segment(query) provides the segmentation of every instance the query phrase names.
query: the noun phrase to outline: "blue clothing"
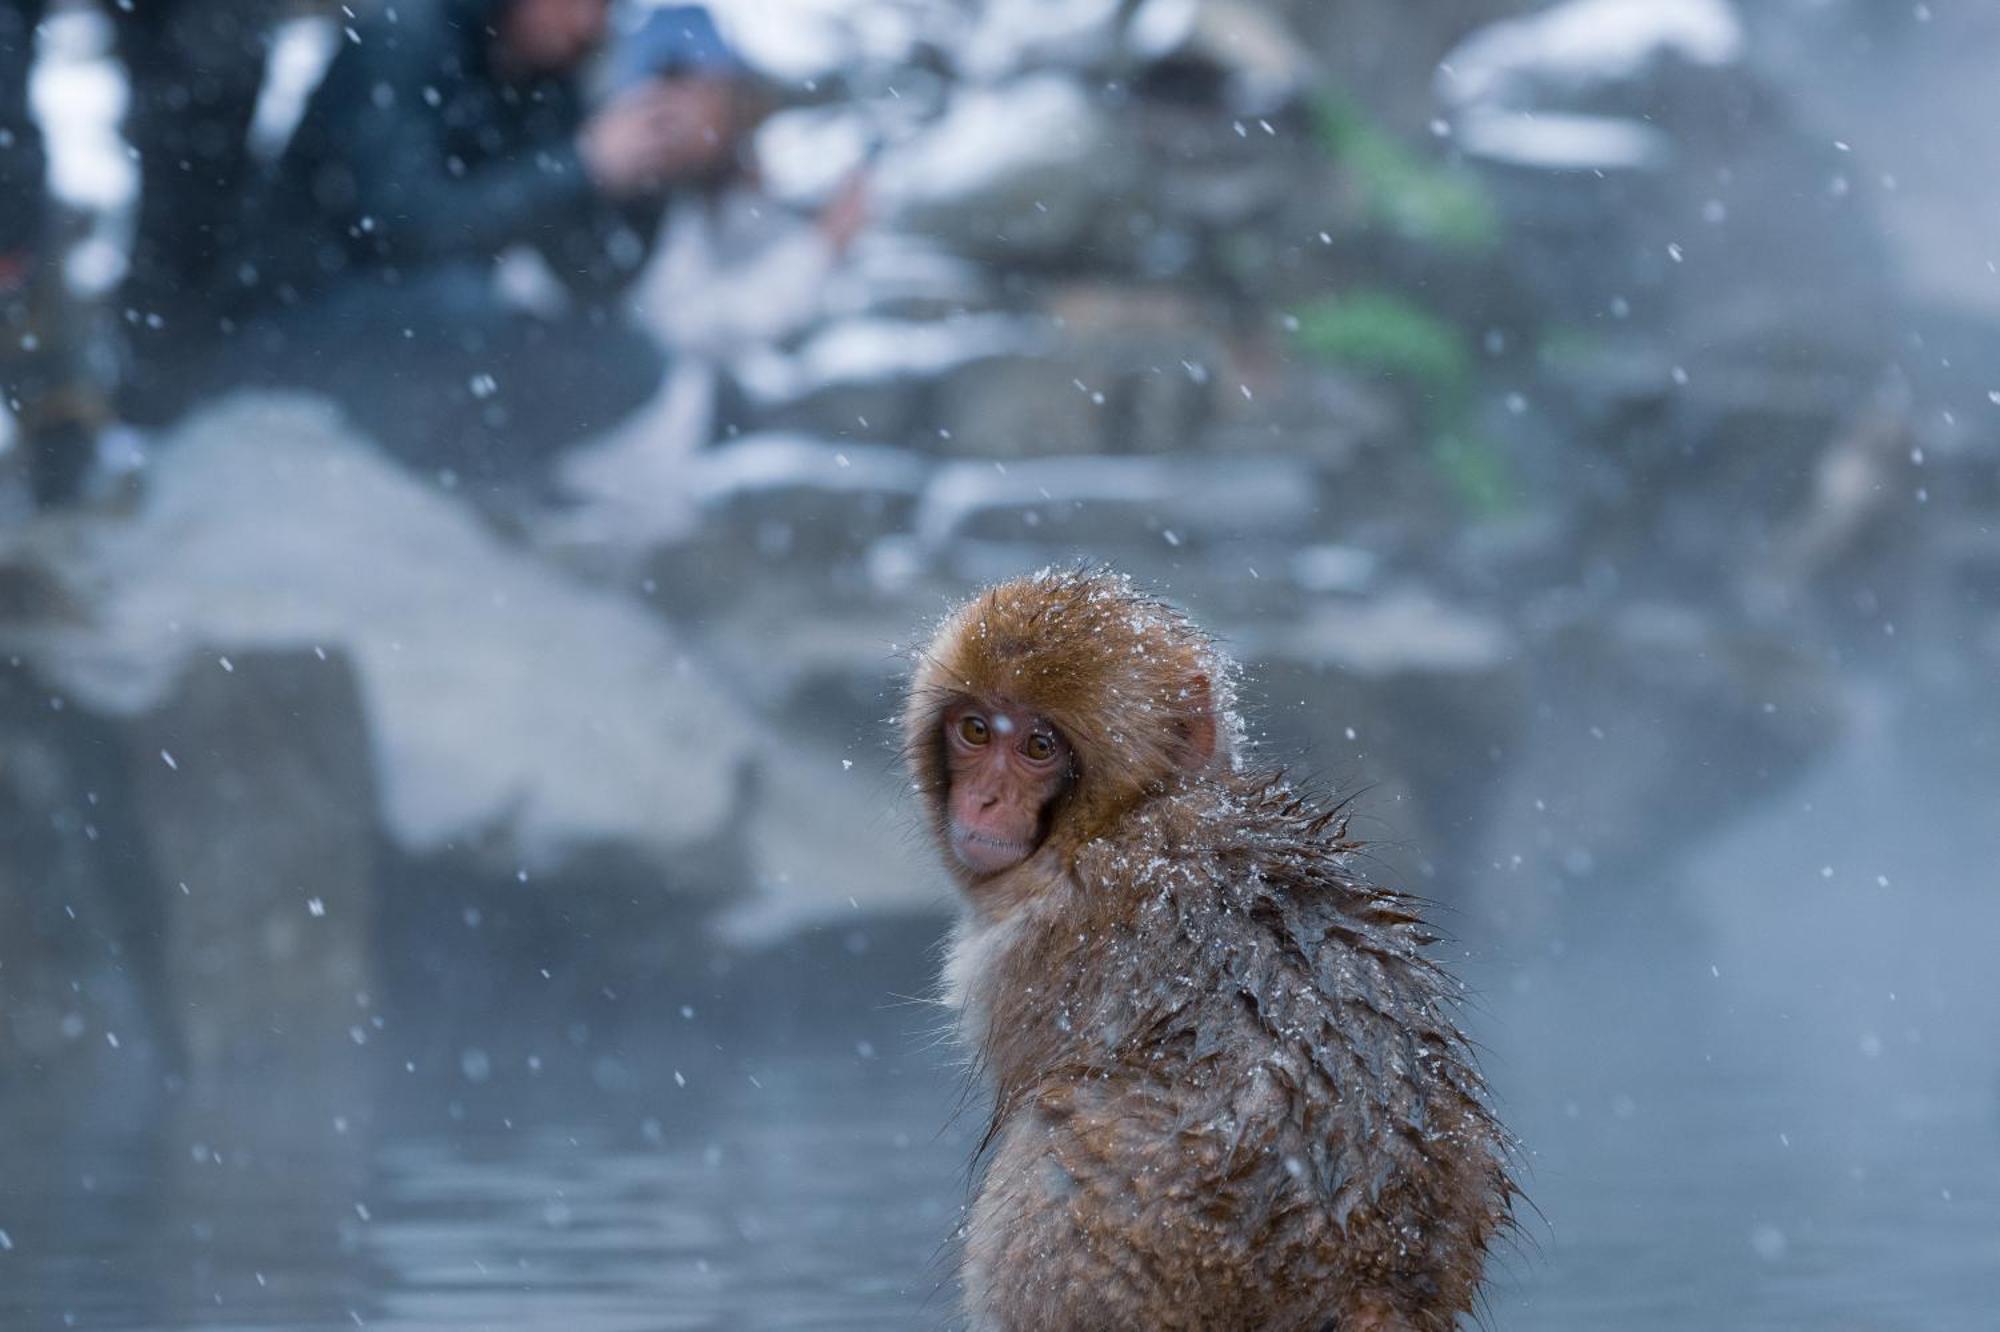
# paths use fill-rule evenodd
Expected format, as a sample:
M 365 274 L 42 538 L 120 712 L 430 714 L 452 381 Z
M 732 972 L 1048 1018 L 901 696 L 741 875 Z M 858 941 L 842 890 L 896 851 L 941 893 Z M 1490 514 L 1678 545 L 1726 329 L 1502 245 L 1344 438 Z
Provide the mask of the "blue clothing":
M 486 4 L 406 1 L 356 18 L 282 157 L 260 208 L 259 229 L 265 241 L 242 274 L 248 306 L 295 304 L 358 278 L 394 285 L 429 265 L 493 259 L 513 246 L 535 247 L 580 298 L 599 301 L 622 290 L 646 258 L 663 212 L 663 201 L 618 204 L 601 196 L 589 179 L 575 148 L 585 109 L 575 77 L 550 75 L 511 81 L 492 67 L 493 34 Z
M 231 381 L 294 385 L 330 393 L 367 432 L 413 464 L 480 479 L 519 473 L 561 447 L 608 427 L 645 400 L 664 378 L 664 353 L 624 319 L 617 300 L 651 253 L 665 201 L 617 202 L 602 196 L 587 176 L 575 144 L 586 113 L 575 78 L 551 75 L 512 81 L 492 66 L 492 7 L 481 0 L 402 0 L 354 19 L 256 208 L 259 240 L 239 270 L 239 331 L 220 360 Z M 495 288 L 495 261 L 519 246 L 538 251 L 572 298 L 561 316 L 544 317 L 505 302 Z

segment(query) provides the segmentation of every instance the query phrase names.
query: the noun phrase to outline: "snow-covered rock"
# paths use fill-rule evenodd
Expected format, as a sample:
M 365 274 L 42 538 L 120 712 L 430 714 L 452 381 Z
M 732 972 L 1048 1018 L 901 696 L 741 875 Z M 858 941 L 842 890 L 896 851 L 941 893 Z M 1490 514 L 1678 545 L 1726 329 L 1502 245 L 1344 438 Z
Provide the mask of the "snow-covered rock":
M 1704 66 L 1722 66 L 1742 57 L 1746 34 L 1729 0 L 1568 0 L 1549 8 L 1487 26 L 1469 37 L 1440 67 L 1437 91 L 1449 106 L 1484 104 L 1528 107 L 1555 85 L 1577 90 L 1640 78 L 1654 61 L 1671 56 Z
M 1728 0 L 1570 0 L 1549 9 L 1492 24 L 1472 34 L 1440 64 L 1436 79 L 1438 98 L 1453 115 L 1455 139 L 1472 156 L 1543 170 L 1628 170 L 1664 168 L 1673 153 L 1672 126 L 1654 124 L 1645 106 L 1603 106 L 1606 92 L 1646 86 L 1662 66 L 1675 62 L 1715 72 L 1737 63 L 1745 52 L 1745 33 Z
M 26 628 L 9 637 L 74 703 L 109 716 L 139 716 L 160 705 L 190 660 L 256 649 L 344 652 L 353 660 L 382 782 L 382 824 L 400 846 L 418 854 L 477 840 L 528 869 L 552 868 L 577 851 L 614 843 L 663 868 L 728 823 L 755 740 L 751 718 L 706 676 L 659 620 L 613 590 L 579 583 L 498 539 L 467 507 L 423 484 L 348 430 L 331 409 L 308 399 L 251 396 L 228 400 L 191 420 L 160 447 L 142 509 L 127 522 L 78 524 L 62 564 L 85 619 Z

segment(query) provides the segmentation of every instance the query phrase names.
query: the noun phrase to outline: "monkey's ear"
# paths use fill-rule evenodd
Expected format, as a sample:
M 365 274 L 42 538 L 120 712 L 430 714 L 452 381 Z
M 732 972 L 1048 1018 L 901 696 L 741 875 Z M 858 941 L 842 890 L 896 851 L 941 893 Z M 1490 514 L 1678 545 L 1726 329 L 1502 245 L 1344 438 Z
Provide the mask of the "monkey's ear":
M 1181 766 L 1190 773 L 1205 768 L 1214 757 L 1218 739 L 1218 731 L 1210 682 L 1206 674 L 1195 674 L 1184 687 L 1181 699 L 1181 714 L 1177 723 L 1182 745 Z

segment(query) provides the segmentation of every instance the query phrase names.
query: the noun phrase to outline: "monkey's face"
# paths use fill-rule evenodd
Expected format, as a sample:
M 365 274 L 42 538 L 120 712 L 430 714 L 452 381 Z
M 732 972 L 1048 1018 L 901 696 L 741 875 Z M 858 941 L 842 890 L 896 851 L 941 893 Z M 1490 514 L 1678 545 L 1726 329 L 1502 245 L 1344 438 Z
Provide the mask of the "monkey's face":
M 1034 713 L 1000 702 L 966 700 L 956 702 L 943 713 L 941 728 L 948 776 L 947 805 L 950 850 L 966 869 L 979 876 L 995 875 L 1019 864 L 1033 854 L 1046 834 L 1050 807 L 1072 777 L 1073 751 L 1061 734 Z

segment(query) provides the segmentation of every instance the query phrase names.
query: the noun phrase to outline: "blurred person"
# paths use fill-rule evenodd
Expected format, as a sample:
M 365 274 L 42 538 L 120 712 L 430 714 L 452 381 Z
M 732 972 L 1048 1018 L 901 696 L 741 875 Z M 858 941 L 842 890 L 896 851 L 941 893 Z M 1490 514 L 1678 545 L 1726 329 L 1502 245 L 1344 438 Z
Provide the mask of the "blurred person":
M 618 300 L 649 256 L 670 192 L 716 185 L 739 174 L 741 147 L 757 116 L 747 73 L 701 9 L 678 9 L 680 37 L 669 31 L 650 62 L 628 72 L 599 110 L 587 111 L 579 76 L 609 35 L 610 0 L 434 0 L 356 17 L 279 161 L 255 219 L 258 237 L 235 272 L 242 319 L 216 370 L 231 379 L 293 384 L 331 393 L 361 427 L 404 458 L 477 479 L 512 478 L 570 442 L 609 427 L 653 395 L 665 372 L 664 352 L 624 317 Z M 522 251 L 538 252 L 555 284 L 503 283 L 502 260 Z
M 113 304 L 128 338 L 141 390 L 153 343 L 176 341 L 217 322 L 218 262 L 242 240 L 235 227 L 251 168 L 246 136 L 264 74 L 269 0 L 131 0 L 104 6 L 130 89 L 123 132 L 139 167 L 140 182 L 131 255 Z M 65 284 L 48 188 L 44 137 L 29 105 L 30 75 L 47 0 L 0 0 L 0 387 L 25 442 L 29 479 L 39 504 L 52 505 L 75 499 L 89 473 L 98 433 L 112 418 L 103 386 L 86 368 L 85 320 Z
M 35 32 L 39 19 L 40 0 L 0 0 L 0 319 L 13 329 L 41 240 L 45 170 L 46 166 L 40 133 L 29 107 L 29 77 L 35 56 Z
M 54 232 L 47 187 L 47 160 L 42 133 L 29 105 L 30 76 L 36 57 L 42 0 L 0 0 L 0 406 L 10 420 L 30 491 L 38 507 L 53 507 L 76 496 L 94 454 L 94 435 L 103 407 L 81 374 L 58 266 L 51 262 Z
M 129 353 L 119 406 L 138 416 L 148 395 L 157 391 L 149 372 L 168 350 L 215 329 L 226 313 L 227 269 L 245 240 L 242 201 L 256 178 L 248 135 L 265 77 L 269 39 L 279 0 L 114 0 L 107 4 L 131 87 L 123 134 L 140 167 L 140 188 L 129 266 L 114 305 Z
M 40 133 L 29 106 L 29 76 L 35 56 L 35 31 L 39 18 L 39 0 L 0 0 L 0 398 L 33 452 L 34 422 L 43 394 L 39 335 L 34 331 L 38 261 L 43 247 L 45 158 Z
M 140 181 L 131 254 L 113 304 L 143 366 L 147 339 L 180 338 L 215 321 L 218 261 L 241 240 L 234 226 L 251 170 L 246 134 L 264 74 L 264 38 L 271 12 L 267 0 L 136 0 L 104 6 L 130 89 L 123 133 L 139 168 Z M 61 278 L 59 238 L 50 205 L 44 137 L 28 105 L 29 80 L 47 0 L 0 0 L 0 322 L 10 331 L 0 349 L 0 375 L 28 440 L 30 471 L 38 497 L 48 503 L 73 497 L 88 470 L 95 434 L 111 417 L 100 386 L 83 370 L 82 319 Z

